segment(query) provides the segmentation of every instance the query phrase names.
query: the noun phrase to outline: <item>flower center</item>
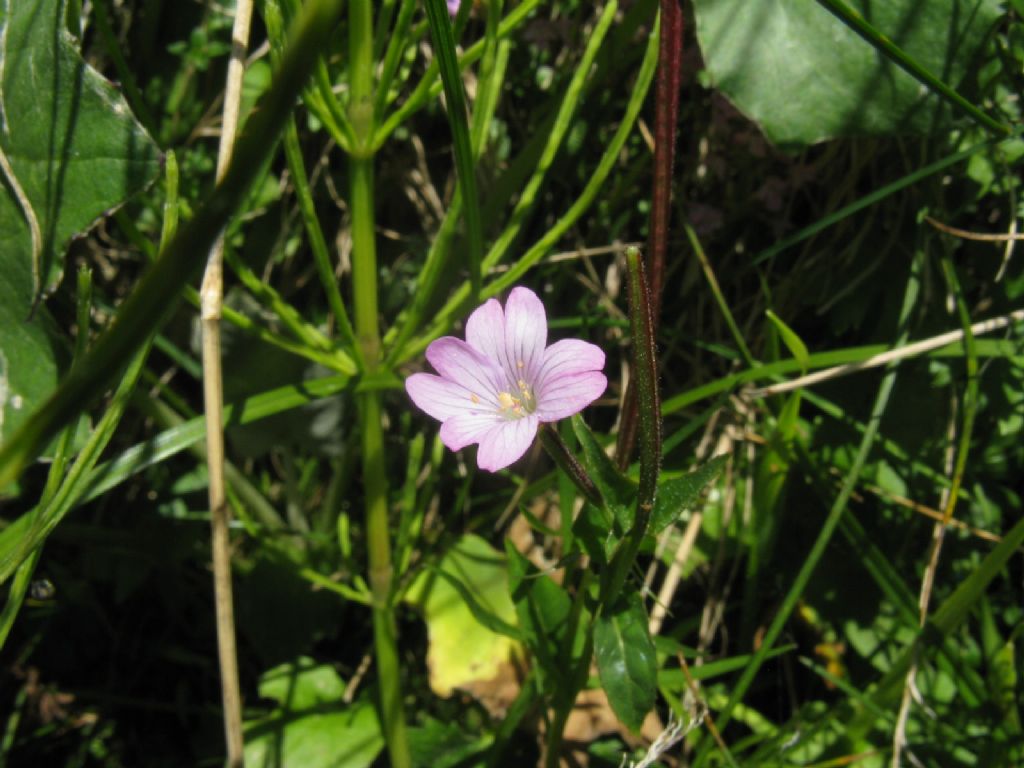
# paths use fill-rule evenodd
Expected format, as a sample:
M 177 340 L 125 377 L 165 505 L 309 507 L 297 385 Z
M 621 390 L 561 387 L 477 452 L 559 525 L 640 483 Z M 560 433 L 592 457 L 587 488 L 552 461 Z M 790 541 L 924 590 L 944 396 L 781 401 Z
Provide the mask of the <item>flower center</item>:
M 536 403 L 532 389 L 522 378 L 517 381 L 518 390 L 515 394 L 505 391 L 499 392 L 497 396 L 501 414 L 510 419 L 517 419 L 534 412 L 536 408 Z

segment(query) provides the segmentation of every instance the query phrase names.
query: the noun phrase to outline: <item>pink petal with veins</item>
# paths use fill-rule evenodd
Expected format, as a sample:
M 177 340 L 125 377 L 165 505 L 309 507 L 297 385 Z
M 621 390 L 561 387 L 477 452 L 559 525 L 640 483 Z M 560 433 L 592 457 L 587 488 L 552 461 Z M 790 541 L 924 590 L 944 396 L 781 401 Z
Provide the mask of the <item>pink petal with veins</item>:
M 523 456 L 533 442 L 538 426 L 538 418 L 531 414 L 515 420 L 507 420 L 503 421 L 486 433 L 481 439 L 477 457 L 478 464 L 481 469 L 494 472 L 509 466 Z

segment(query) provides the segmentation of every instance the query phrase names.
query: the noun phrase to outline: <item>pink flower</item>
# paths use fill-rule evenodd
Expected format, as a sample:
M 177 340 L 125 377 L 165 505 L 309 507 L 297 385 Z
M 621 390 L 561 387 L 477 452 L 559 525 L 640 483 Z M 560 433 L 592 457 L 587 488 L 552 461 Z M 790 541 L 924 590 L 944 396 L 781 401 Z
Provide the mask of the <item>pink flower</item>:
M 447 7 L 450 14 L 453 18 L 457 13 L 461 4 L 461 0 L 447 0 Z
M 607 380 L 602 371 L 606 357 L 599 347 L 581 340 L 565 339 L 546 347 L 547 327 L 545 308 L 539 298 L 530 290 L 519 286 L 511 291 L 504 309 L 496 299 L 489 300 L 473 312 L 466 323 L 466 341 L 451 336 L 437 339 L 426 350 L 426 357 L 440 375 L 419 372 L 406 379 L 406 389 L 414 404 L 431 416 L 443 422 L 439 433 L 445 445 L 454 451 L 478 442 L 478 467 L 493 472 L 506 467 L 520 458 L 532 444 L 540 422 L 553 422 L 579 412 L 606 391 Z

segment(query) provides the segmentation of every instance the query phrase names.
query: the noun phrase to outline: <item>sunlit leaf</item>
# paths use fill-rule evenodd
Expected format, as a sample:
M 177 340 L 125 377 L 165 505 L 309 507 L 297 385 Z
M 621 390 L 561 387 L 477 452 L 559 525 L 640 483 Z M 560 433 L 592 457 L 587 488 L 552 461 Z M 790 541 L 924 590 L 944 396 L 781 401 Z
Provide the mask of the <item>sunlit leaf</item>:
M 694 0 L 697 34 L 711 82 L 729 97 L 742 112 L 760 124 L 768 138 L 781 145 L 802 146 L 838 136 L 891 134 L 897 132 L 927 133 L 950 121 L 951 110 L 935 95 L 818 4 L 807 0 Z M 1001 11 L 996 0 L 891 0 L 881 3 L 858 0 L 848 3 L 927 70 L 954 87 L 960 84 Z

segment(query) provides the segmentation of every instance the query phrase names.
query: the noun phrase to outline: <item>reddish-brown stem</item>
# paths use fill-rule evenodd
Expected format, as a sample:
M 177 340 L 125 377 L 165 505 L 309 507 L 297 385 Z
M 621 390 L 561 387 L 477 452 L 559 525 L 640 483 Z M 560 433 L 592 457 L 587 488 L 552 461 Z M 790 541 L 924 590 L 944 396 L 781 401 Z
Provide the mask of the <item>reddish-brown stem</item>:
M 652 201 L 649 225 L 648 256 L 653 322 L 656 333 L 662 299 L 671 206 L 671 195 L 679 105 L 681 73 L 683 18 L 679 0 L 660 0 L 661 22 L 659 45 L 659 57 L 656 90 L 654 169 L 652 185 Z M 637 436 L 637 405 L 635 389 L 630 380 L 624 397 L 616 449 L 616 459 L 620 468 L 625 468 L 631 459 Z

